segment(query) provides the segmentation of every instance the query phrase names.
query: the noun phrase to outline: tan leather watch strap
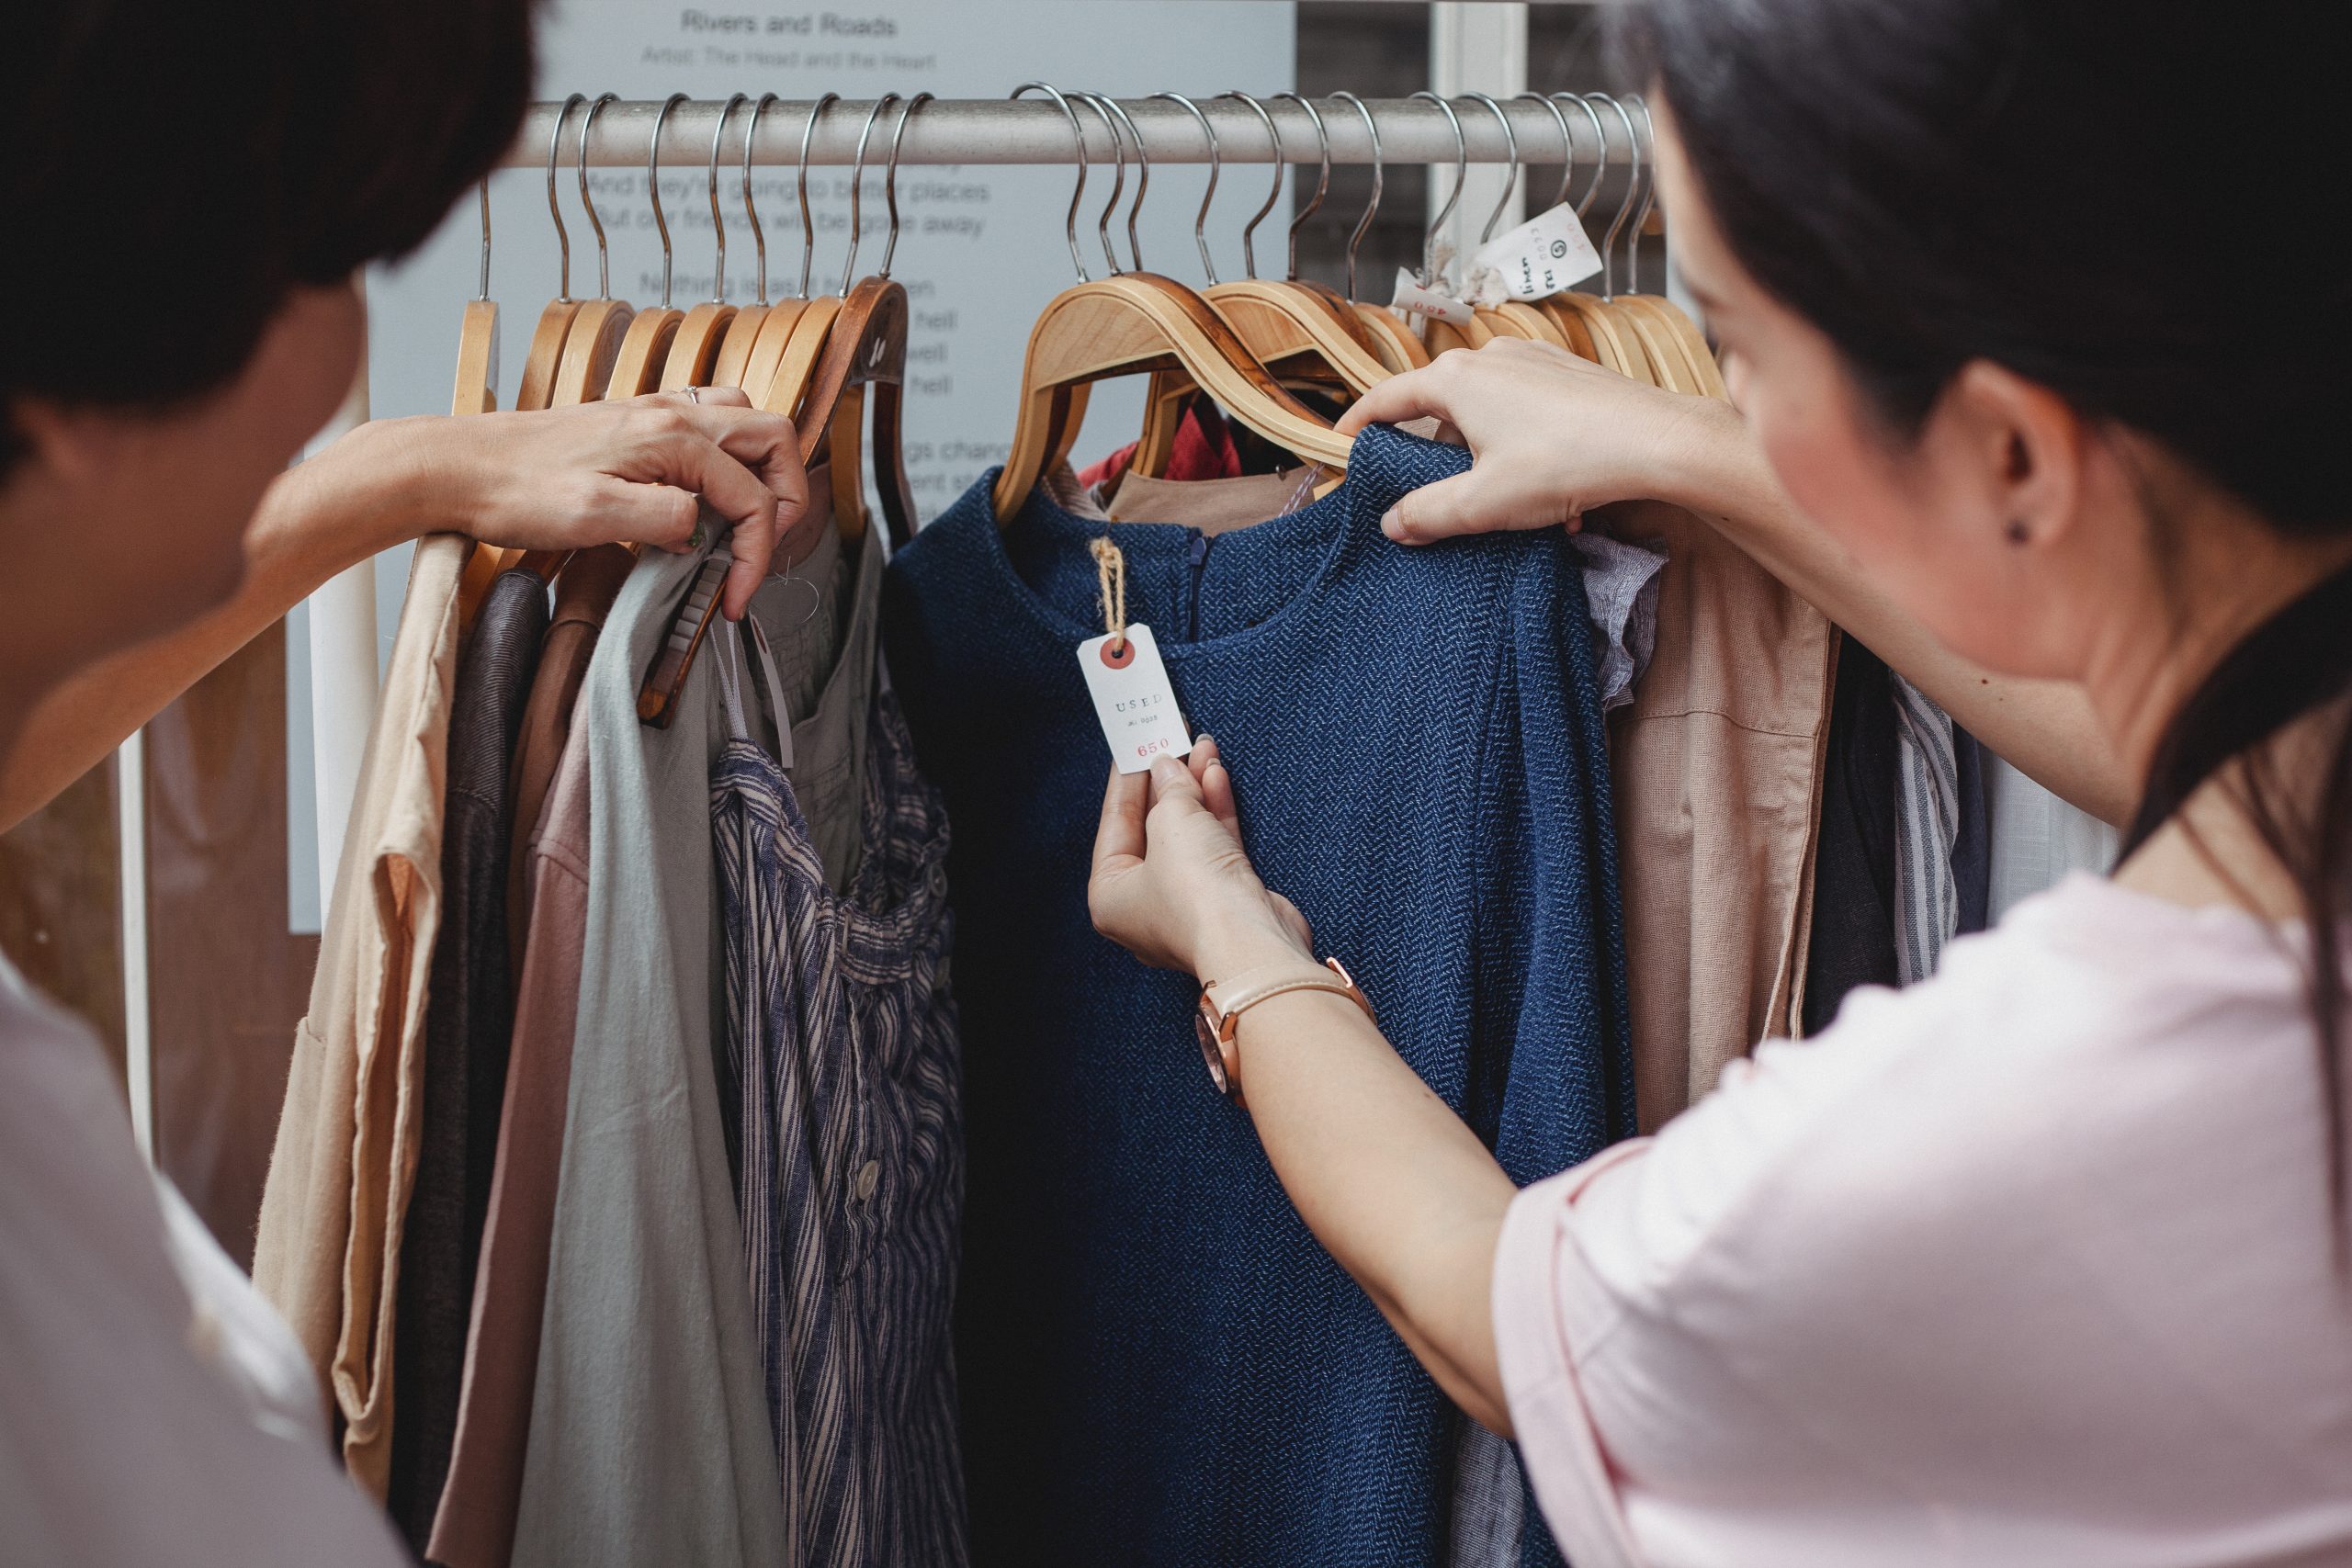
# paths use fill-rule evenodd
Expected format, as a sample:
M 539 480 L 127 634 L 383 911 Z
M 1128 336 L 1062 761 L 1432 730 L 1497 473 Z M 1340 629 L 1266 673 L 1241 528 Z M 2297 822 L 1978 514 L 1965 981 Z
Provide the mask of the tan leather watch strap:
M 1326 960 L 1323 965 L 1309 968 L 1291 961 L 1258 966 L 1204 987 L 1216 1007 L 1221 1025 L 1229 1030 L 1233 1020 L 1248 1008 L 1276 996 L 1301 990 L 1322 990 L 1346 996 L 1371 1013 L 1368 1003 L 1351 979 L 1334 961 Z

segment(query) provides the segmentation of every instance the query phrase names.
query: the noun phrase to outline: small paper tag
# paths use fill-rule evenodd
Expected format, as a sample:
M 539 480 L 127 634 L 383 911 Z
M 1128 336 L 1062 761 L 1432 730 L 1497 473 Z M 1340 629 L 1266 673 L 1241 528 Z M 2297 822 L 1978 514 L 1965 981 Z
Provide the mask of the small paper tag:
M 1475 321 L 1475 313 L 1469 306 L 1439 291 L 1419 284 L 1408 270 L 1399 267 L 1393 303 L 1396 308 L 1446 321 L 1458 326 L 1467 326 Z
M 1560 204 L 1480 247 L 1475 258 L 1475 268 L 1494 274 L 1511 299 L 1532 299 L 1566 291 L 1570 286 L 1601 271 L 1601 263 L 1572 206 Z
M 1149 626 L 1136 622 L 1126 626 L 1119 647 L 1108 634 L 1080 643 L 1077 655 L 1105 737 L 1121 773 L 1145 772 L 1158 755 L 1187 755 L 1193 746 Z

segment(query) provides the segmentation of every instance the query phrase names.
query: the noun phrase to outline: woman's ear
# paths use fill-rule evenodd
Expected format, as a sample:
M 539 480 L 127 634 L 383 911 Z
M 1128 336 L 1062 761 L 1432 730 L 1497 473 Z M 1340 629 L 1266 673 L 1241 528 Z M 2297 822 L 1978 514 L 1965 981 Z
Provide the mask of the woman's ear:
M 70 484 L 85 483 L 110 470 L 123 438 L 123 420 L 102 410 L 68 408 L 40 399 L 20 398 L 10 403 L 6 416 L 28 449 L 26 465 Z
M 1987 528 L 2007 549 L 2042 554 L 2062 542 L 2075 525 L 2085 488 L 2085 464 L 2090 432 L 2079 412 L 2049 389 L 1992 362 L 1974 359 L 1960 369 L 1931 412 L 1922 444 L 1933 451 L 1952 491 L 1972 502 L 1952 514 L 1957 525 Z

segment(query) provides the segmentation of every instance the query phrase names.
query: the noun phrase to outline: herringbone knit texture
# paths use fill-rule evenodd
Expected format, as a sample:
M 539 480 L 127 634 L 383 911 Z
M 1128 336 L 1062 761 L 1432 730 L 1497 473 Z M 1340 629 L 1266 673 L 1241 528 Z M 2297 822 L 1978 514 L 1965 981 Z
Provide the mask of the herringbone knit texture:
M 885 646 L 926 774 L 942 788 L 953 825 L 954 976 L 965 1038 L 967 1193 L 957 1354 L 975 1559 L 1027 1565 L 1414 1565 L 1444 1561 L 1459 1421 L 1370 1303 L 1307 1233 L 1274 1179 L 1245 1114 L 1213 1093 L 1192 1038 L 1193 984 L 1146 967 L 1091 931 L 1083 891 L 1108 758 L 1074 658 L 1077 642 L 1103 629 L 1088 539 L 1103 530 L 1035 497 L 1002 534 L 989 510 L 989 476 L 899 553 L 885 592 Z M 1376 520 L 1399 495 L 1466 467 L 1466 454 L 1376 427 L 1358 438 L 1347 484 L 1304 511 L 1199 545 L 1191 529 L 1109 525 L 1127 556 L 1129 614 L 1152 625 L 1188 720 L 1217 737 L 1234 774 L 1247 845 L 1269 885 L 1289 895 L 1365 987 L 1389 1039 L 1524 1183 L 1583 1159 L 1634 1126 L 1609 785 L 1580 574 L 1561 533 L 1544 529 L 1406 550 L 1383 539 Z

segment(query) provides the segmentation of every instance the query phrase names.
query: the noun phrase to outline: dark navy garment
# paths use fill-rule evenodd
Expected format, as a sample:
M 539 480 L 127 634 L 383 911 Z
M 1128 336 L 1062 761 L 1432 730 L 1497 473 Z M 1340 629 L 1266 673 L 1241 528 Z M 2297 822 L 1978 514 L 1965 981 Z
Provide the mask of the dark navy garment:
M 1399 495 L 1467 468 L 1465 453 L 1376 427 L 1358 438 L 1345 485 L 1301 512 L 1210 539 L 1181 526 L 1090 523 L 1035 494 L 1007 530 L 992 520 L 988 475 L 896 558 L 885 592 L 885 646 L 924 772 L 942 789 L 953 826 L 954 980 L 964 1037 L 967 1183 L 957 1356 L 975 1561 L 1012 1565 L 1406 1565 L 1446 1562 L 1463 1424 L 1364 1296 L 1313 1239 L 1283 1193 L 1243 1112 L 1213 1092 L 1193 1038 L 1193 982 L 1146 967 L 1091 929 L 1084 886 L 1109 758 L 1075 659 L 1079 642 L 1103 630 L 1090 539 L 1107 531 L 1126 552 L 1129 617 L 1150 624 L 1191 727 L 1214 734 L 1233 773 L 1247 846 L 1268 884 L 1291 897 L 1368 992 L 1387 1038 L 1524 1183 L 1567 1168 L 1635 1128 L 1614 844 L 1586 603 L 1576 557 L 1557 529 L 1404 548 L 1384 539 L 1376 520 Z M 1531 1504 L 1523 1559 L 1554 1559 Z

